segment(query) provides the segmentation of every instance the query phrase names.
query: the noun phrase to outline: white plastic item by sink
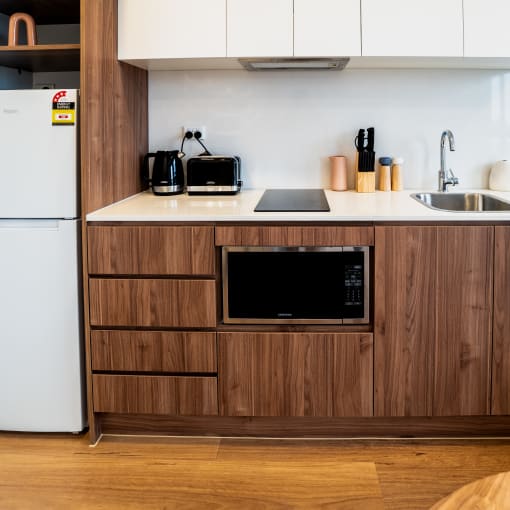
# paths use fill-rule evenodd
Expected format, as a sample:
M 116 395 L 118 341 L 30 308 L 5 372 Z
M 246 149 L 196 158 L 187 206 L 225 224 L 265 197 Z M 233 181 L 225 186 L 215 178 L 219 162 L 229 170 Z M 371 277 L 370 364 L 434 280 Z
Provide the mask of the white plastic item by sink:
M 502 160 L 495 163 L 491 169 L 489 179 L 489 189 L 493 190 L 502 191 L 510 191 L 510 161 L 506 160 Z

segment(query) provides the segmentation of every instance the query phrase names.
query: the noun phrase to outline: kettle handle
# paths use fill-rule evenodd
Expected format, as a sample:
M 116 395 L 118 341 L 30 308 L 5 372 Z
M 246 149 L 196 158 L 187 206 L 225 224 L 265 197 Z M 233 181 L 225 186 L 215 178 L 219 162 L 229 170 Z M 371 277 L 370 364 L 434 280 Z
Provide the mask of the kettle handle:
M 151 180 L 149 177 L 149 159 L 156 156 L 156 153 L 148 153 L 144 156 L 141 169 L 141 180 L 144 187 L 149 187 L 151 184 Z

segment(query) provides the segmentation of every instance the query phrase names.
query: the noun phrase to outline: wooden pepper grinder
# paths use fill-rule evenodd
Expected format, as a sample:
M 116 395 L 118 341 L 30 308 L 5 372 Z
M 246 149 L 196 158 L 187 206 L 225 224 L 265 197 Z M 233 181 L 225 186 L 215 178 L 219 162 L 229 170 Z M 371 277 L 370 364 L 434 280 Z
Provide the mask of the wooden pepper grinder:
M 391 191 L 391 169 L 392 157 L 380 157 L 379 160 L 380 167 L 379 168 L 379 190 L 384 191 Z
M 19 35 L 20 23 L 24 22 L 26 27 L 27 41 L 27 45 L 31 46 L 35 46 L 37 44 L 36 39 L 36 35 L 35 22 L 32 16 L 28 14 L 24 13 L 15 13 L 10 16 L 9 22 L 8 35 L 8 46 L 17 46 L 19 43 Z

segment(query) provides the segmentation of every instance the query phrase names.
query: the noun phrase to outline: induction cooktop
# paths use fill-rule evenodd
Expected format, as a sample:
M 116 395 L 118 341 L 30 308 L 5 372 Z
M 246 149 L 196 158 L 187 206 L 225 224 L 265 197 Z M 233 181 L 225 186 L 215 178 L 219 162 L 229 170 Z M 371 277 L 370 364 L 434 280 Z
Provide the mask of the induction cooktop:
M 330 208 L 323 189 L 266 189 L 254 210 L 256 212 L 329 212 Z

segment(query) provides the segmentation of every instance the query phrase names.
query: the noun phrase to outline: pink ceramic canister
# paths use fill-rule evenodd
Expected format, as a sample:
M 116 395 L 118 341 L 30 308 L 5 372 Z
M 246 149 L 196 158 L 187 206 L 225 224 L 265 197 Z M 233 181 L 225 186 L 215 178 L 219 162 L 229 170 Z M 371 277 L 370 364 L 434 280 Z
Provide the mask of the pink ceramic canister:
M 331 172 L 331 189 L 335 191 L 343 191 L 347 190 L 347 160 L 345 156 L 340 155 L 336 156 L 329 156 Z

